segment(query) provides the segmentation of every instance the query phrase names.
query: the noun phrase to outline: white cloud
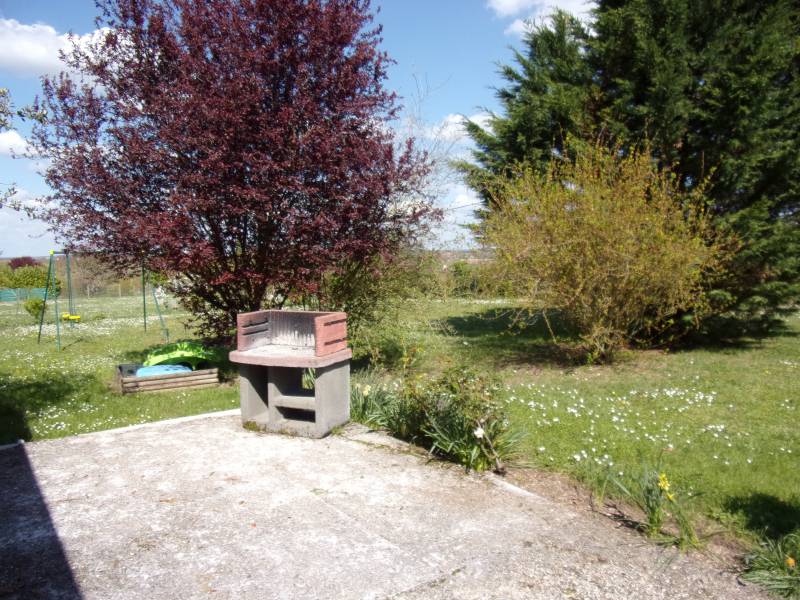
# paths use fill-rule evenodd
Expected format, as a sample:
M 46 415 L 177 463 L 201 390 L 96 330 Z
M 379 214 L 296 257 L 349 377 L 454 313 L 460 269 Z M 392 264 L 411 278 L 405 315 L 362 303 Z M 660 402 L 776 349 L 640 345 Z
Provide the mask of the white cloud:
M 449 114 L 442 119 L 437 125 L 431 127 L 426 130 L 426 136 L 432 139 L 436 139 L 446 143 L 454 144 L 467 140 L 467 135 L 464 121 L 468 120 L 476 123 L 483 128 L 487 130 L 490 117 L 490 115 L 483 113 L 478 113 L 467 117 L 456 114 Z
M 45 255 L 49 249 L 55 247 L 55 240 L 47 225 L 41 221 L 31 218 L 25 211 L 36 205 L 35 196 L 26 190 L 20 188 L 12 197 L 9 205 L 0 209 L 0 254 L 5 258 L 26 255 L 38 256 Z
M 436 248 L 464 249 L 475 247 L 474 237 L 465 225 L 475 223 L 474 211 L 480 206 L 480 200 L 475 192 L 462 183 L 452 182 L 443 191 L 436 204 L 443 212 L 443 219 L 434 227 L 429 245 Z
M 551 14 L 557 9 L 563 10 L 584 21 L 589 19 L 590 11 L 594 6 L 595 0 L 489 0 L 487 7 L 495 12 L 496 16 L 503 18 L 515 16 L 524 12 L 528 16 L 515 18 L 504 30 L 505 34 L 511 36 L 521 36 L 529 31 L 532 25 L 537 19 L 541 19 Z
M 488 0 L 487 6 L 492 10 L 500 17 L 506 17 L 513 16 L 522 12 L 530 10 L 538 6 L 543 6 L 544 3 L 540 0 Z
M 521 36 L 531 30 L 531 25 L 532 21 L 529 19 L 524 19 L 518 18 L 513 21 L 504 31 L 504 35 L 510 35 Z
M 45 24 L 24 25 L 13 19 L 0 19 L 0 68 L 24 75 L 37 75 L 56 72 L 61 70 L 63 66 L 59 59 L 59 50 L 68 47 L 68 37 L 64 35 L 59 35 L 53 27 Z
M 53 234 L 48 230 L 48 226 L 41 221 L 29 218 L 24 212 L 19 212 L 7 207 L 0 209 L 0 253 L 4 258 L 25 255 L 41 256 L 46 255 L 48 250 L 55 247 L 56 243 Z
M 468 208 L 470 212 L 475 210 L 480 203 L 480 199 L 476 193 L 470 188 L 463 184 L 459 183 L 452 186 L 449 191 L 444 203 L 446 210 L 453 211 L 460 211 Z
M 17 155 L 25 154 L 28 145 L 26 140 L 17 132 L 13 130 L 0 132 L 0 155 L 6 155 L 10 156 Z
M 104 34 L 104 30 L 99 30 L 79 36 L 68 34 L 60 34 L 51 26 L 43 23 L 23 24 L 14 19 L 0 19 L 0 69 L 24 76 L 37 76 L 57 73 L 68 69 L 58 56 L 60 51 L 70 51 L 73 39 L 82 47 Z
M 465 134 L 463 126 L 463 116 L 454 114 L 449 114 L 439 123 L 431 127 L 427 133 L 429 138 L 440 139 L 445 142 L 456 142 L 462 139 Z

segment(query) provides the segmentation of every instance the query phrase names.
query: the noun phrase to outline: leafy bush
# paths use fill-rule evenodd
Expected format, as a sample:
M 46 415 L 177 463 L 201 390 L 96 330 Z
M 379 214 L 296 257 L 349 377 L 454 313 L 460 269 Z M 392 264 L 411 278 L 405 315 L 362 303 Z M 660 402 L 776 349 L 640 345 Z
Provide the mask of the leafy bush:
M 800 599 L 800 529 L 777 540 L 765 540 L 759 548 L 747 557 L 745 579 L 756 583 L 775 593 L 787 598 Z
M 464 466 L 468 470 L 481 471 L 491 469 L 498 473 L 504 473 L 507 461 L 518 458 L 517 449 L 521 440 L 520 433 L 509 430 L 507 423 L 496 415 L 486 414 L 478 418 L 459 411 L 457 405 L 450 405 L 447 410 L 429 416 L 429 424 L 424 431 L 432 441 L 431 451 Z
M 692 522 L 682 504 L 678 493 L 673 487 L 666 474 L 661 468 L 660 462 L 654 466 L 644 462 L 638 474 L 625 481 L 613 477 L 611 481 L 624 496 L 628 500 L 641 510 L 644 515 L 644 521 L 639 524 L 639 528 L 649 537 L 676 545 L 682 549 L 699 546 L 699 541 Z M 666 530 L 667 525 L 674 529 L 674 534 Z
M 390 259 L 379 257 L 367 262 L 350 263 L 324 276 L 319 286 L 319 292 L 314 298 L 306 299 L 304 303 L 314 308 L 325 310 L 342 310 L 348 313 L 348 337 L 356 358 L 368 357 L 376 363 L 396 358 L 402 353 L 403 335 L 397 328 L 399 312 L 403 304 L 429 291 L 426 286 L 430 284 L 434 261 L 431 253 L 408 247 L 399 255 Z
M 450 267 L 450 272 L 453 279 L 453 294 L 462 297 L 473 297 L 482 295 L 485 291 L 484 277 L 479 266 L 470 263 L 466 261 L 461 260 L 453 263 Z
M 30 298 L 24 302 L 24 308 L 37 322 L 40 317 L 42 310 L 44 306 L 44 300 L 39 298 Z
M 45 287 L 47 280 L 47 270 L 40 266 L 22 266 L 13 270 L 12 279 L 12 287 L 19 288 L 40 288 Z
M 40 263 L 31 257 L 29 256 L 25 256 L 21 257 L 12 258 L 9 262 L 9 267 L 13 270 L 26 266 L 41 267 Z
M 730 253 L 730 242 L 715 230 L 705 209 L 701 186 L 691 193 L 685 193 L 671 172 L 658 169 L 651 159 L 648 146 L 626 153 L 620 147 L 608 148 L 600 142 L 581 144 L 572 140 L 569 150 L 576 160 L 552 161 L 545 175 L 524 164 L 514 177 L 495 179 L 492 189 L 496 208 L 488 218 L 482 231 L 484 243 L 495 252 L 493 275 L 502 285 L 511 285 L 529 310 L 560 309 L 577 329 L 590 359 L 607 359 L 628 342 L 649 342 L 671 326 L 677 314 L 691 310 L 697 317 L 707 314 L 710 306 L 703 291 L 706 283 L 720 272 Z
M 10 283 L 9 287 L 29 289 L 32 288 L 44 288 L 47 284 L 48 268 L 40 266 L 21 266 L 12 271 Z M 61 283 L 59 279 L 56 279 L 55 288 L 51 285 L 48 292 L 51 296 L 54 293 L 60 293 L 61 289 Z
M 7 263 L 2 263 L 4 264 L 0 264 L 0 288 L 13 288 L 12 282 L 13 274 L 11 269 Z
M 394 436 L 428 448 L 431 453 L 462 465 L 468 470 L 482 471 L 489 469 L 504 473 L 506 463 L 517 458 L 520 436 L 510 430 L 502 410 L 492 399 L 492 385 L 488 379 L 465 369 L 454 369 L 433 380 L 419 375 L 406 377 L 401 384 L 393 388 L 378 384 L 355 385 L 351 399 L 351 417 L 370 425 L 385 428 Z

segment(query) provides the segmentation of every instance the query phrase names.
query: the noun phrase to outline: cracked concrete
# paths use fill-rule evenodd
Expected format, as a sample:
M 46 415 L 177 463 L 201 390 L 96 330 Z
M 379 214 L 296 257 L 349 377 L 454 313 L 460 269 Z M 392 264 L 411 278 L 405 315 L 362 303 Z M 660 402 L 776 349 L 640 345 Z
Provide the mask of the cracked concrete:
M 490 477 L 467 476 L 460 469 L 427 460 L 380 434 L 350 426 L 343 434 L 315 440 L 243 431 L 237 416 L 226 414 L 156 424 L 24 445 L 0 451 L 0 598 L 172 599 L 209 598 L 263 599 L 268 598 L 528 599 L 711 598 L 730 600 L 763 597 L 755 587 L 744 587 L 697 556 L 687 557 L 656 547 L 635 534 L 615 528 L 611 522 L 580 513 Z

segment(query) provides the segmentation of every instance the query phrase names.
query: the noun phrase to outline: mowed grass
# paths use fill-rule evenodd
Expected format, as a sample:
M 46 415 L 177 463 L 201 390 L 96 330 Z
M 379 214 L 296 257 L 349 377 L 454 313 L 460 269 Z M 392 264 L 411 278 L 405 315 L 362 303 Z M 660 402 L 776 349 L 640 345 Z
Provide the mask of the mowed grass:
M 124 298 L 79 299 L 77 311 L 84 321 L 75 327 L 62 326 L 62 350 L 56 350 L 53 306 L 49 307 L 41 344 L 37 344 L 38 327 L 30 316 L 13 304 L 0 304 L 0 444 L 23 439 L 27 441 L 58 437 L 235 407 L 238 403 L 237 390 L 230 385 L 206 389 L 123 395 L 113 389 L 116 364 L 141 361 L 147 348 L 163 343 L 160 322 L 149 303 L 148 331 L 144 333 L 141 298 Z M 165 310 L 165 321 L 173 340 L 191 337 L 191 331 L 185 327 L 187 317 L 173 308 Z M 66 309 L 65 303 L 59 302 L 59 310 Z
M 661 462 L 677 490 L 690 507 L 738 531 L 774 537 L 800 527 L 800 315 L 791 316 L 783 333 L 763 340 L 747 340 L 738 346 L 689 349 L 677 352 L 641 351 L 627 353 L 614 366 L 571 365 L 553 351 L 544 322 L 510 331 L 513 321 L 502 304 L 461 301 L 423 303 L 411 308 L 403 322 L 405 352 L 421 371 L 436 371 L 456 365 L 495 373 L 499 382 L 498 395 L 506 402 L 512 425 L 525 433 L 524 452 L 527 461 L 537 467 L 569 473 L 592 484 L 633 474 L 643 462 Z
M 573 365 L 553 350 L 544 322 L 515 328 L 503 302 L 458 300 L 446 301 L 422 300 L 412 303 L 386 336 L 393 341 L 386 356 L 394 359 L 396 377 L 404 364 L 410 371 L 439 372 L 449 367 L 469 368 L 496 375 L 498 397 L 506 402 L 512 426 L 525 433 L 524 452 L 526 461 L 540 468 L 568 473 L 590 483 L 634 472 L 644 461 L 660 460 L 678 492 L 697 511 L 741 532 L 777 536 L 800 526 L 800 316 L 791 317 L 783 334 L 733 347 L 699 348 L 672 353 L 659 351 L 631 352 L 613 366 Z M 31 318 L 13 305 L 0 305 L 0 443 L 52 438 L 238 406 L 237 388 L 230 383 L 216 389 L 176 391 L 122 396 L 112 388 L 116 364 L 140 360 L 148 348 L 162 343 L 158 317 L 150 316 L 147 334 L 142 329 L 141 298 L 79 300 L 80 326 L 63 328 L 62 351 L 56 351 L 51 312 L 41 345 L 36 342 L 37 327 Z M 165 312 L 172 339 L 192 337 L 186 326 L 188 316 L 173 308 Z

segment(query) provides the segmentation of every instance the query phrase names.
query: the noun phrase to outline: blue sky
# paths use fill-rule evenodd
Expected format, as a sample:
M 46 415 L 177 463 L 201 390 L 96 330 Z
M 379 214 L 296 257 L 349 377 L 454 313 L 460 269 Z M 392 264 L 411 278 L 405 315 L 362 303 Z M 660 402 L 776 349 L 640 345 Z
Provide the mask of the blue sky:
M 543 18 L 556 6 L 584 15 L 590 6 L 581 0 L 559 0 L 548 2 L 532 0 L 373 0 L 373 8 L 380 8 L 376 21 L 384 26 L 384 47 L 397 64 L 392 67 L 387 87 L 398 92 L 406 109 L 404 121 L 397 124 L 399 130 L 413 130 L 423 146 L 429 146 L 445 158 L 465 152 L 468 146 L 459 124 L 462 117 L 481 118 L 485 111 L 498 109 L 493 89 L 502 83 L 497 74 L 497 62 L 510 62 L 512 55 L 511 46 L 519 47 L 526 20 Z M 31 101 L 39 89 L 41 74 L 59 70 L 58 50 L 65 45 L 68 31 L 78 36 L 89 35 L 94 31 L 95 8 L 93 0 L 0 0 L 0 87 L 8 88 L 15 105 L 21 106 Z M 459 225 L 470 220 L 475 197 L 452 173 L 441 172 L 436 183 L 437 204 L 445 210 L 445 221 L 436 230 L 435 243 L 451 247 L 460 247 L 470 244 Z M 56 245 L 44 225 L 7 208 L 0 210 L 0 252 L 3 257 L 44 254 Z M 39 175 L 35 161 L 11 157 L 24 147 L 25 126 L 21 124 L 17 132 L 0 133 L 0 183 L 16 182 L 21 199 L 47 193 L 47 186 Z

